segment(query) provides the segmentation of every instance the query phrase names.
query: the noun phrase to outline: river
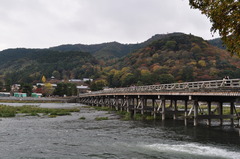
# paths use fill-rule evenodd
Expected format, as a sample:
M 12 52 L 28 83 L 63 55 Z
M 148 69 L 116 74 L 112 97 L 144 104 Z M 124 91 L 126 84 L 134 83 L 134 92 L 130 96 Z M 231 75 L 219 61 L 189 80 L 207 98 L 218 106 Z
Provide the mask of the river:
M 81 107 L 81 111 L 68 116 L 63 116 L 54 118 L 40 117 L 28 117 L 3 118 L 0 122 L 0 158 L 9 159 L 57 159 L 61 158 L 66 159 L 147 159 L 208 159 L 217 159 L 221 158 L 240 159 L 240 138 L 237 131 L 228 127 L 218 127 L 208 128 L 203 126 L 193 127 L 192 125 L 185 127 L 183 121 L 179 121 L 167 120 L 166 122 L 158 121 L 124 121 L 120 120 L 119 116 L 115 114 L 84 107 L 79 104 L 61 104 L 36 104 L 41 107 Z M 108 117 L 108 120 L 96 121 L 95 117 Z M 13 105 L 20 106 L 21 104 L 12 103 L 6 105 Z M 81 117 L 85 117 L 85 120 L 80 120 Z

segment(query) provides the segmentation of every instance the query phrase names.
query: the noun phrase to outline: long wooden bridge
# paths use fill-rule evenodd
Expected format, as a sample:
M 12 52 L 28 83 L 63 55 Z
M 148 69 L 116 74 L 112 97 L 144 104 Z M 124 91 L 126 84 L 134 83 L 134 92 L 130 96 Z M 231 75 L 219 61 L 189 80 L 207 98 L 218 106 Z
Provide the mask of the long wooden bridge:
M 177 83 L 142 86 L 134 86 L 122 88 L 110 88 L 105 90 L 78 95 L 77 102 L 93 106 L 106 106 L 114 108 L 117 110 L 131 112 L 134 117 L 138 113 L 151 115 L 155 118 L 159 117 L 163 120 L 170 118 L 176 119 L 183 118 L 186 126 L 189 122 L 193 121 L 194 126 L 197 126 L 199 122 L 206 122 L 207 125 L 211 126 L 213 120 L 218 121 L 219 125 L 223 125 L 224 123 L 228 123 L 232 125 L 239 125 L 240 121 L 240 115 L 237 111 L 237 104 L 240 98 L 240 79 L 224 79 L 222 80 L 203 81 L 193 82 Z

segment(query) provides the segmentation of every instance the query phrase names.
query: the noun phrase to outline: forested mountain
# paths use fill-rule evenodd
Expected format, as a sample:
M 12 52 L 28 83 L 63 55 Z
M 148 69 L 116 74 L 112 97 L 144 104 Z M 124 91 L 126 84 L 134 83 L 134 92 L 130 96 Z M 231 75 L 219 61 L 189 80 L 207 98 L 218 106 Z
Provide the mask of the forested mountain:
M 67 78 L 71 77 L 73 78 L 77 78 L 77 75 L 82 75 L 83 77 L 92 75 L 94 72 L 93 67 L 99 63 L 91 54 L 87 53 L 70 51 L 68 52 L 63 52 L 55 51 L 47 49 L 8 49 L 0 52 L 0 73 L 3 78 L 9 80 L 13 83 L 26 82 L 31 83 L 35 81 L 39 82 L 42 76 L 44 75 L 50 78 L 53 75 L 60 79 L 61 78 Z
M 65 51 L 75 51 L 88 52 L 98 59 L 104 59 L 104 60 L 108 59 L 119 58 L 124 56 L 128 54 L 136 51 L 147 46 L 148 45 L 152 42 L 159 39 L 167 35 L 162 34 L 158 34 L 156 35 L 144 42 L 136 44 L 123 44 L 116 42 L 104 43 L 100 44 L 86 45 L 81 44 L 69 45 L 71 44 L 66 45 L 62 45 L 55 47 L 51 47 L 50 49 L 64 52 Z
M 107 70 L 109 73 L 107 81 L 111 87 L 116 87 L 134 84 L 145 84 L 166 83 L 188 81 L 208 80 L 217 79 L 221 79 L 225 76 L 229 76 L 232 78 L 240 78 L 240 61 L 238 57 L 231 57 L 230 53 L 226 51 L 213 46 L 206 41 L 199 37 L 178 33 L 173 33 L 155 41 L 146 47 L 124 57 L 119 60 L 114 66 Z
M 226 49 L 226 48 L 221 39 L 222 38 L 218 38 L 214 39 L 207 41 L 212 45 L 217 47 L 221 49 Z
M 44 74 L 49 79 L 52 75 L 59 79 L 81 78 L 86 77 L 93 78 L 92 88 L 95 90 L 102 88 L 102 86 L 117 87 L 121 87 L 133 85 L 140 85 L 177 82 L 204 80 L 221 79 L 225 76 L 230 76 L 230 78 L 240 78 L 240 61 L 238 57 L 232 56 L 225 50 L 220 49 L 212 45 L 208 42 L 199 37 L 188 35 L 181 33 L 173 33 L 164 35 L 157 35 L 142 43 L 136 44 L 130 44 L 126 45 L 115 42 L 95 45 L 64 45 L 48 49 L 10 49 L 0 52 L 0 75 L 2 79 L 10 81 L 14 83 L 26 82 L 31 83 L 39 82 Z M 112 60 L 112 62 L 107 63 L 108 60 Z

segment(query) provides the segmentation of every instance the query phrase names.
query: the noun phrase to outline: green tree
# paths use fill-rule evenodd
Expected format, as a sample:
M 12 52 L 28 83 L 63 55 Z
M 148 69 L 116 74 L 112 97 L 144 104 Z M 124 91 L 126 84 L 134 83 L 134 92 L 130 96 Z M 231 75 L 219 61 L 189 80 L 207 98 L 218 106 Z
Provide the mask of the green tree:
M 240 4 L 239 0 L 189 0 L 189 3 L 192 8 L 197 9 L 198 9 L 209 18 L 212 23 L 212 26 L 211 31 L 214 33 L 218 31 L 223 41 L 227 47 L 227 48 L 232 54 L 236 53 L 239 57 L 240 55 L 240 13 L 239 15 L 240 9 Z
M 189 66 L 187 66 L 183 68 L 182 73 L 182 78 L 181 79 L 186 82 L 190 82 L 194 80 L 193 71 L 193 67 Z
M 132 73 L 128 73 L 124 76 L 123 77 L 121 81 L 121 85 L 124 87 L 129 86 L 135 82 L 135 78 L 133 74 Z
M 167 49 L 171 50 L 175 50 L 177 43 L 176 41 L 167 41 L 165 45 Z
M 140 78 L 142 83 L 145 85 L 148 85 L 153 83 L 153 79 L 151 78 L 152 76 L 151 72 L 148 70 L 141 70 L 141 78 Z
M 96 91 L 104 89 L 102 88 L 106 86 L 107 86 L 107 81 L 103 79 L 99 80 L 97 80 L 92 82 L 90 86 L 90 88 L 92 91 Z
M 59 79 L 61 78 L 61 73 L 60 75 L 59 71 L 55 71 L 57 70 L 53 71 L 52 76 L 54 76 L 54 78 Z
M 69 83 L 58 83 L 56 88 L 55 89 L 53 93 L 55 95 L 64 96 L 64 95 L 68 96 L 72 96 L 77 94 L 77 89 L 75 84 Z
M 165 84 L 174 83 L 174 81 L 175 81 L 173 76 L 170 74 L 163 74 L 159 75 L 159 81 L 161 84 Z
M 22 90 L 22 93 L 27 93 L 27 96 L 31 96 L 33 86 L 31 84 L 27 83 L 23 83 L 22 85 L 21 83 L 20 90 Z
M 4 86 L 3 82 L 1 80 L 0 82 L 0 91 L 2 91 Z
M 5 88 L 7 92 L 11 91 L 11 89 L 12 81 L 9 79 L 8 78 L 5 82 Z

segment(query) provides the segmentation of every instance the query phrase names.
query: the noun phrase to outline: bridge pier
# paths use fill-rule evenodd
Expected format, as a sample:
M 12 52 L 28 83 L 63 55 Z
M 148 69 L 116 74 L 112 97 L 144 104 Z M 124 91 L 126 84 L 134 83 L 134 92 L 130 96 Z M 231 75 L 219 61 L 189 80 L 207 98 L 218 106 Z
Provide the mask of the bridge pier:
M 233 117 L 235 105 L 234 106 L 234 102 L 231 102 L 230 105 L 230 115 L 232 116 L 230 120 L 231 124 L 231 126 L 234 126 L 234 117 Z
M 194 126 L 197 126 L 198 124 L 198 111 L 199 105 L 197 100 L 194 100 L 194 106 L 193 104 L 194 110 Z
M 166 109 L 166 101 L 163 97 L 161 104 L 162 108 L 162 113 L 161 111 L 162 116 L 162 120 L 165 120 L 166 115 L 165 117 Z
M 177 118 L 177 110 L 178 112 L 177 105 L 177 100 L 174 100 L 174 112 L 173 119 L 176 120 Z M 171 99 L 171 101 L 172 101 L 172 100 Z
M 223 111 L 223 102 L 219 102 L 218 105 L 218 111 L 220 119 L 219 120 L 220 126 L 224 125 L 223 124 L 223 117 L 222 119 Z
M 184 100 L 184 112 L 185 110 L 184 115 L 184 122 L 185 126 L 187 126 L 187 122 L 188 108 L 188 100 Z
M 152 113 L 155 120 L 156 118 L 156 109 L 155 105 L 156 99 L 154 98 L 152 98 L 152 106 L 153 112 Z
M 211 116 L 212 112 L 211 111 L 211 101 L 208 101 L 207 104 L 207 108 L 208 116 Z M 210 126 L 211 126 L 211 118 L 208 118 L 207 121 L 207 125 Z

